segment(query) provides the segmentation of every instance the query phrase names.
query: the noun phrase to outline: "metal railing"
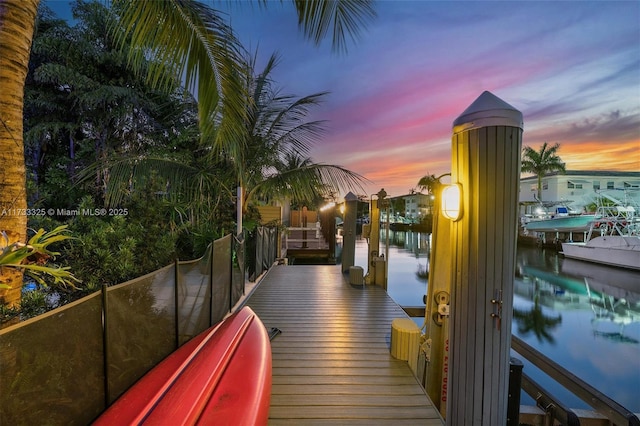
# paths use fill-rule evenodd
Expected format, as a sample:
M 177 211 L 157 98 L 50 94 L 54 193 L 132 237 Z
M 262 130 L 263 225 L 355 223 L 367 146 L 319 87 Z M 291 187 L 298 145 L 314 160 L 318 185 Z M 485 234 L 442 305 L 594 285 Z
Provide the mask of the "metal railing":
M 640 426 L 640 420 L 638 416 L 565 369 L 517 337 L 512 335 L 511 348 L 546 374 L 586 403 L 597 413 L 607 418 L 612 424 L 620 426 Z M 534 399 L 538 407 L 548 416 L 566 426 L 575 426 L 580 425 L 579 416 L 526 374 L 517 365 L 519 361 L 512 357 L 510 383 L 510 395 L 514 395 L 511 385 L 519 382 L 521 389 Z M 414 317 L 425 317 L 425 307 L 402 307 L 408 315 Z M 519 394 L 516 403 L 509 401 L 508 408 L 508 418 L 514 418 L 518 416 L 515 412 L 519 405 Z M 423 385 L 426 377 L 419 378 Z M 424 358 L 425 368 L 428 360 Z
M 539 407 L 552 419 L 560 421 L 563 425 L 570 426 L 580 426 L 580 420 L 573 410 L 566 406 L 553 396 L 549 394 L 546 390 L 527 375 L 523 373 L 521 379 L 521 388 L 536 401 L 537 406 Z
M 512 335 L 511 348 L 575 395 L 584 401 L 596 411 L 606 417 L 616 425 L 640 426 L 640 421 L 637 416 L 590 385 L 556 363 L 517 337 Z M 551 414 L 554 418 L 566 425 L 579 425 L 577 415 L 570 409 L 565 407 L 527 376 L 523 373 L 522 387 L 536 402 L 540 408 Z

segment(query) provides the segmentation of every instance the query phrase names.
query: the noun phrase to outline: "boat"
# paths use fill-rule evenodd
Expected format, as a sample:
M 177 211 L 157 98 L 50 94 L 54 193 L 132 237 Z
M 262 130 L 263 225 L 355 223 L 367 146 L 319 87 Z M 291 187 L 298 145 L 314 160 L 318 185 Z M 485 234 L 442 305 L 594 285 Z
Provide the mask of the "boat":
M 595 237 L 584 243 L 562 243 L 562 252 L 565 257 L 574 259 L 631 269 L 640 270 L 640 237 L 636 236 L 620 235 L 607 235 Z
M 631 198 L 625 197 L 625 200 L 619 200 L 609 195 L 600 199 L 600 203 L 595 214 L 599 217 L 592 222 L 586 235 L 585 242 L 562 242 L 562 254 L 568 258 L 636 270 L 640 270 L 640 223 L 637 216 L 638 204 Z
M 545 204 L 539 201 L 540 205 L 536 210 L 535 216 L 527 215 L 521 217 L 521 225 L 526 236 L 530 233 L 561 232 L 586 232 L 597 218 L 596 214 L 587 214 L 572 210 L 566 205 L 553 202 Z M 548 210 L 553 207 L 552 211 Z
M 583 214 L 585 215 L 563 216 L 557 216 L 552 218 L 539 220 L 532 220 L 524 224 L 525 230 L 529 232 L 575 232 L 588 231 L 592 224 L 598 217 L 594 214 Z
M 249 307 L 244 307 L 226 319 L 188 341 L 145 375 L 113 403 L 93 424 L 97 425 L 152 424 L 191 424 L 266 425 L 270 406 L 272 361 L 269 336 L 262 322 Z

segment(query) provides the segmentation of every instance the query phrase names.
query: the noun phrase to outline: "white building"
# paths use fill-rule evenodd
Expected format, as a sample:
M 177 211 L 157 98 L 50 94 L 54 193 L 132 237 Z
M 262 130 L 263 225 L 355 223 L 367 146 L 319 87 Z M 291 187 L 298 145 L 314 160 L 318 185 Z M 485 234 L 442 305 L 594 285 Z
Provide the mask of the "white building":
M 404 201 L 404 211 L 398 213 L 402 214 L 406 220 L 412 223 L 420 223 L 430 212 L 430 207 L 433 203 L 430 203 L 431 197 L 430 195 L 424 194 L 417 192 L 416 192 L 398 197 L 394 197 Z
M 614 171 L 587 171 L 567 170 L 566 173 L 550 173 L 542 178 L 541 200 L 537 200 L 537 176 L 531 176 L 520 179 L 520 190 L 519 199 L 521 206 L 521 213 L 530 215 L 540 202 L 547 207 L 557 205 L 565 205 L 579 211 L 587 204 L 595 192 L 601 190 L 611 190 L 640 189 L 640 172 Z
M 430 212 L 431 205 L 433 205 L 431 195 L 424 194 L 417 192 L 413 192 L 409 194 L 390 198 L 390 209 L 389 214 L 393 221 L 403 221 L 406 223 L 420 223 Z

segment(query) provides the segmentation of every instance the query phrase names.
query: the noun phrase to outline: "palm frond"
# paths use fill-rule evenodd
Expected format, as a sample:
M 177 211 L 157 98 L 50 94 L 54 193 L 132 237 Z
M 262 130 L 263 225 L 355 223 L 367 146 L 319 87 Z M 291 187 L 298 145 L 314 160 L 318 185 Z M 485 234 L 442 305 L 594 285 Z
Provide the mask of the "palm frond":
M 370 181 L 364 177 L 341 166 L 313 163 L 310 159 L 306 161 L 302 161 L 297 167 L 286 170 L 279 170 L 268 176 L 254 187 L 247 194 L 247 201 L 257 197 L 287 197 L 298 200 L 311 200 L 321 193 L 348 191 L 364 192 L 363 184 Z
M 129 157 L 112 159 L 104 163 L 95 163 L 83 170 L 79 177 L 79 183 L 86 182 L 95 176 L 98 170 L 107 170 L 108 178 L 105 193 L 105 205 L 111 207 L 119 207 L 134 191 L 143 189 L 153 179 L 163 183 L 162 196 L 175 199 L 180 199 L 188 204 L 202 195 L 202 182 L 201 172 L 194 166 L 178 159 L 148 156 L 135 158 Z M 209 189 L 214 187 L 221 188 L 220 182 L 215 180 L 215 176 L 210 176 L 208 180 L 215 181 L 207 185 Z
M 280 147 L 286 149 L 291 148 L 302 153 L 308 152 L 311 146 L 324 134 L 326 121 L 322 120 L 310 121 L 306 121 L 311 107 L 317 105 L 321 102 L 321 98 L 327 94 L 327 92 L 321 92 L 298 99 L 287 105 L 283 105 L 277 112 L 266 131 L 267 137 L 272 140 L 277 141 Z
M 354 39 L 358 39 L 361 29 L 365 28 L 368 22 L 377 16 L 371 1 L 366 0 L 293 0 L 298 14 L 298 23 L 304 34 L 318 45 L 331 31 L 333 49 L 345 53 L 347 49 L 346 37 L 347 35 Z
M 231 29 L 224 21 L 218 12 L 199 2 L 182 0 L 166 0 L 144 1 L 114 0 L 115 9 L 118 13 L 118 20 L 112 28 L 121 44 L 129 38 L 133 47 L 128 53 L 130 62 L 138 69 L 143 69 L 143 64 L 151 60 L 147 75 L 149 80 L 155 87 L 172 88 L 176 80 L 182 80 L 186 88 L 197 97 L 201 135 L 201 140 L 231 155 L 238 153 L 235 127 L 244 123 L 244 102 L 243 87 L 240 80 L 242 64 L 242 49 Z

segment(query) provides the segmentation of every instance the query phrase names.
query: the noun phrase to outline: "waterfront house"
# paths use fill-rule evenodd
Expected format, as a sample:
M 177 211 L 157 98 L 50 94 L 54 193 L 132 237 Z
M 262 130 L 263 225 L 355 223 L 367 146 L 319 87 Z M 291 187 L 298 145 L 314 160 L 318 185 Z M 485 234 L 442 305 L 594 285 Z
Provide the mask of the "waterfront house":
M 536 200 L 537 192 L 537 175 L 520 178 L 520 187 L 519 200 L 521 208 L 521 214 L 535 215 L 535 209 L 540 206 L 540 201 L 547 208 L 559 205 L 569 206 L 574 212 L 581 212 L 585 206 L 589 205 L 594 194 L 600 190 L 611 190 L 640 189 L 640 172 L 624 171 L 592 171 L 568 170 L 564 173 L 555 172 L 545 175 L 542 179 L 542 200 Z
M 389 213 L 393 221 L 400 221 L 401 219 L 407 223 L 420 223 L 427 215 L 431 213 L 432 200 L 430 195 L 412 191 L 411 193 L 404 195 L 394 197 L 390 197 L 390 211 Z

